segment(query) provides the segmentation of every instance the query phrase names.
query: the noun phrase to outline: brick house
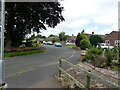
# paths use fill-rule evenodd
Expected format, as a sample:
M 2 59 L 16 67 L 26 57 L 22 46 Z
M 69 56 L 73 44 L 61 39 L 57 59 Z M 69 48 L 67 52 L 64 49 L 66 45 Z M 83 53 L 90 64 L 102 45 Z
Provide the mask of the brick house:
M 120 45 L 120 31 L 112 31 L 110 34 L 105 37 L 105 43 L 108 43 L 113 46 L 116 45 Z
M 72 36 L 68 36 L 66 40 L 66 42 L 73 43 L 75 43 L 76 39 L 76 35 L 75 37 L 72 33 Z
M 94 34 L 94 32 L 91 33 L 93 34 L 86 34 L 85 32 L 85 34 L 88 38 L 89 39 L 91 35 L 97 35 L 101 37 L 103 39 L 105 39 L 106 35 Z

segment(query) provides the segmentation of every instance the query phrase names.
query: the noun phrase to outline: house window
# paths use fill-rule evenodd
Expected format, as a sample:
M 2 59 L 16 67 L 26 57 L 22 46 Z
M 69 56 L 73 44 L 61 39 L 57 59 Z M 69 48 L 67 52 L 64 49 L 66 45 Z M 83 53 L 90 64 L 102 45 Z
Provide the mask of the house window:
M 115 46 L 120 45 L 120 40 L 115 40 Z
M 108 46 L 110 45 L 110 41 L 108 40 L 105 41 L 107 47 Z

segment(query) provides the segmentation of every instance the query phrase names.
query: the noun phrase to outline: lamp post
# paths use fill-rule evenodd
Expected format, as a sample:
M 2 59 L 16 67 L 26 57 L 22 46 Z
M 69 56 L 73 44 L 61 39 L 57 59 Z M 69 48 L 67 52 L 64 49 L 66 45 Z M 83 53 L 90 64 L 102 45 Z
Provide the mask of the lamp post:
M 1 14 L 0 12 L 1 16 L 0 19 L 1 17 L 0 21 L 1 19 L 0 24 L 0 86 L 4 86 L 3 85 L 5 82 L 5 67 L 4 54 L 4 27 L 5 17 L 4 19 L 5 15 L 5 7 L 3 6 L 5 6 L 4 2 L 6 1 L 2 0 L 0 2 L 1 6 L 0 4 L 0 8 L 1 12 L 0 10 Z

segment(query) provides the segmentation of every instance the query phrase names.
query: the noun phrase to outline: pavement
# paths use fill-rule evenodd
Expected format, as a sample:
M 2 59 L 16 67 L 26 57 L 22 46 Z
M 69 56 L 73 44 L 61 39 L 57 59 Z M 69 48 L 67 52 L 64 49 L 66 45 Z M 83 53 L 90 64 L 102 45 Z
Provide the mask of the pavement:
M 57 65 L 58 67 L 58 62 L 60 57 L 64 57 L 65 58 L 72 63 L 76 64 L 80 59 L 80 52 L 73 49 L 69 47 L 56 47 L 53 45 L 42 45 L 42 47 L 46 48 L 46 52 L 42 53 L 35 54 L 23 56 L 20 56 L 9 58 L 8 57 L 5 61 L 5 80 L 8 85 L 8 88 L 60 88 L 63 86 L 60 86 L 56 81 L 54 77 L 56 73 L 57 75 L 58 70 Z

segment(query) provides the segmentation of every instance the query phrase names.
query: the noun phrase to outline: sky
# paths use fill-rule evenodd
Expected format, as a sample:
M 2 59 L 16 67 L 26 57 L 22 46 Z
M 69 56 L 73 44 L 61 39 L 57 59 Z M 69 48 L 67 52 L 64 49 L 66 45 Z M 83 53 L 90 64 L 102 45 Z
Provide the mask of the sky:
M 57 35 L 61 32 L 63 31 L 67 34 L 65 35 L 70 35 L 74 34 L 75 36 L 84 29 L 85 31 L 85 33 L 87 33 L 91 34 L 93 32 L 96 34 L 108 34 L 113 31 L 118 31 L 118 4 L 119 0 L 62 0 L 60 3 L 62 4 L 60 5 L 64 7 L 64 10 L 62 14 L 65 19 L 65 21 L 59 24 L 54 28 L 47 28 L 47 30 L 42 30 L 41 32 L 42 35 L 49 36 L 50 34 Z

